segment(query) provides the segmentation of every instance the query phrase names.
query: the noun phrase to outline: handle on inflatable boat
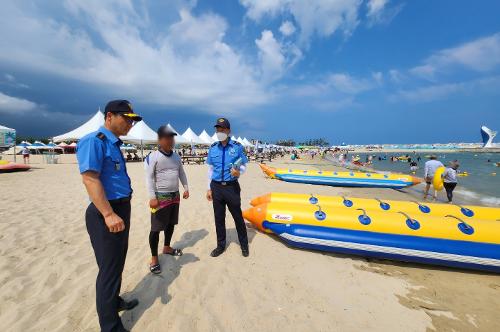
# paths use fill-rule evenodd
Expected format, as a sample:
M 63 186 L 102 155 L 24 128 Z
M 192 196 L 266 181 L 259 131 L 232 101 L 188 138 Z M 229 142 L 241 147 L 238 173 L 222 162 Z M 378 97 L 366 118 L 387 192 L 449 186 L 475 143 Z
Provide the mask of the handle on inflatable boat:
M 321 206 L 319 205 L 317 205 L 318 209 L 314 214 L 316 219 L 320 221 L 322 221 L 326 219 L 326 213 L 321 210 Z
M 379 202 L 380 206 L 383 210 L 389 210 L 390 208 L 390 204 L 389 204 L 385 202 L 384 202 L 378 198 L 375 198 L 375 200 Z
M 414 201 L 410 201 L 418 205 L 421 212 L 425 213 L 429 213 L 430 212 L 430 208 L 429 207 L 418 202 L 413 200 Z
M 399 211 L 397 212 L 399 213 L 406 217 L 406 223 L 409 228 L 413 230 L 417 230 L 420 228 L 420 224 L 417 220 L 413 219 L 407 214 L 405 212 Z
M 314 205 L 315 204 L 319 203 L 318 202 L 318 198 L 315 197 L 314 194 L 309 194 L 312 196 L 309 198 L 309 202 Z
M 353 202 L 346 197 L 345 196 L 341 196 L 343 200 L 343 204 L 347 207 L 351 207 L 353 206 Z
M 359 210 L 363 212 L 363 214 L 358 216 L 358 220 L 361 224 L 366 225 L 370 224 L 371 222 L 371 218 L 366 214 L 366 210 L 361 208 L 357 208 L 356 210 Z
M 453 218 L 459 221 L 458 225 L 459 230 L 465 234 L 470 235 L 474 233 L 474 228 L 470 225 L 464 221 L 460 218 L 452 215 L 447 215 L 444 217 L 448 217 Z
M 471 210 L 467 208 L 457 204 L 454 204 L 459 207 L 462 213 L 463 214 L 468 217 L 470 217 L 474 216 L 474 212 Z

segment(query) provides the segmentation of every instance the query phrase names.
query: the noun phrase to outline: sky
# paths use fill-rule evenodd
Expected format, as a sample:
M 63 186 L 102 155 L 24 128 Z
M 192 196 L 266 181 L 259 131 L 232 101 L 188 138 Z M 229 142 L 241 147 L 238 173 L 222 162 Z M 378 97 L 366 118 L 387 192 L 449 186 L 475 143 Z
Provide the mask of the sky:
M 189 126 L 198 134 L 205 128 L 211 135 L 216 117 L 225 116 L 231 121 L 233 135 L 273 142 L 278 139 L 326 138 L 331 144 L 357 144 L 479 142 L 481 124 L 500 131 L 500 1 L 492 0 L 477 1 L 435 0 L 404 1 L 392 0 L 154 0 L 3 0 L 0 4 L 0 124 L 16 129 L 20 136 L 55 136 L 73 129 L 87 120 L 111 99 L 127 99 L 152 129 L 169 122 L 181 133 Z

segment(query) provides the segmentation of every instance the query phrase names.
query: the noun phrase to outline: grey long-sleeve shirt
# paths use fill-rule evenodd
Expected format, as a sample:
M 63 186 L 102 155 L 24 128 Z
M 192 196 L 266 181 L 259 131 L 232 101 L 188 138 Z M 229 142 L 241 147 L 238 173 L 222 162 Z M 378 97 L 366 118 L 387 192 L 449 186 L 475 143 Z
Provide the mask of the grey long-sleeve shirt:
M 184 171 L 181 159 L 177 153 L 173 152 L 169 155 L 164 152 L 159 150 L 151 153 L 146 157 L 144 163 L 146 174 L 146 185 L 150 198 L 156 198 L 155 192 L 175 192 L 179 190 L 179 179 L 182 184 L 185 191 L 188 191 L 188 184 L 186 175 Z

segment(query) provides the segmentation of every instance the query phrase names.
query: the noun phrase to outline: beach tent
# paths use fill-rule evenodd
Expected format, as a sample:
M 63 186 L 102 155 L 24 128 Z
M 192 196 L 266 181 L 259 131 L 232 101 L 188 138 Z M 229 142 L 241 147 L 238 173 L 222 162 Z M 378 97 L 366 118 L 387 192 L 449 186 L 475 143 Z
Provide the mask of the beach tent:
M 194 144 L 199 144 L 204 145 L 208 144 L 198 137 L 190 127 L 188 127 L 188 128 L 181 136 L 186 139 L 189 143 Z
M 134 125 L 126 136 L 121 136 L 120 139 L 126 142 L 131 142 L 139 144 L 148 143 L 157 143 L 157 133 L 148 126 L 144 120 L 139 122 Z
M 186 144 L 190 143 L 188 140 L 181 136 L 177 130 L 169 123 L 165 126 L 169 129 L 177 134 L 177 135 L 175 138 L 176 145 L 177 144 Z
M 218 140 L 216 133 L 214 133 L 211 137 L 214 142 L 217 142 Z
M 201 134 L 200 133 L 199 138 L 205 142 L 207 144 L 212 144 L 214 142 L 212 138 L 213 137 L 210 137 L 206 131 L 207 130 L 203 130 Z
M 241 137 L 238 137 L 236 141 L 243 145 L 243 141 Z
M 249 140 L 245 137 L 244 139 L 243 137 L 243 145 L 247 147 L 249 147 L 253 146 L 250 141 L 247 141 Z
M 58 142 L 72 140 L 78 140 L 87 134 L 92 132 L 98 130 L 98 128 L 104 125 L 104 115 L 99 109 L 95 115 L 86 122 L 72 131 L 53 137 L 53 142 Z

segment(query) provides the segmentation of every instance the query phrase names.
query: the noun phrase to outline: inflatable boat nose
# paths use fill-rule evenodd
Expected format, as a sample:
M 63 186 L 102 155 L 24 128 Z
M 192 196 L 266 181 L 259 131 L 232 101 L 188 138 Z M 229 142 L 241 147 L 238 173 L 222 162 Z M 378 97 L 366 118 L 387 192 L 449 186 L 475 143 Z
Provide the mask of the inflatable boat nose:
M 412 182 L 413 184 L 411 185 L 416 185 L 424 181 L 423 180 L 423 179 L 417 177 L 413 177 L 412 175 Z
M 259 164 L 260 167 L 263 172 L 268 176 L 272 178 L 274 178 L 276 171 L 276 169 L 268 166 L 264 164 Z
M 269 193 L 255 198 L 250 201 L 251 206 L 256 206 L 267 203 L 271 202 L 271 193 Z
M 265 220 L 267 209 L 267 204 L 260 204 L 262 205 L 255 206 L 243 211 L 243 217 L 257 227 L 260 231 L 265 231 L 262 225 L 263 221 Z

